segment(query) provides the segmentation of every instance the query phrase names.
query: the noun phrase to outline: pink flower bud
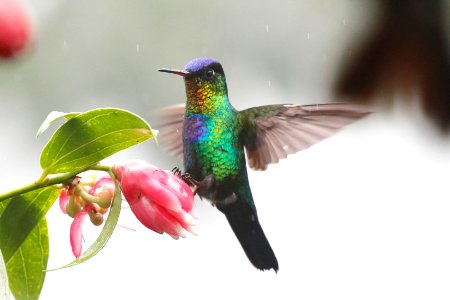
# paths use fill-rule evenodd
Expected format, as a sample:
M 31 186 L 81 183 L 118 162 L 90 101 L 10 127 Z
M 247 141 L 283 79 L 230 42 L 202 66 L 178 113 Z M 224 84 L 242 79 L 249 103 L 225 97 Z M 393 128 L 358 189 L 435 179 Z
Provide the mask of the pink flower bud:
M 66 211 L 67 215 L 73 218 L 79 212 L 83 209 L 84 205 L 84 204 L 81 198 L 77 195 L 71 195 L 70 198 L 69 202 L 66 207 Z
M 93 209 L 90 209 L 88 213 L 92 224 L 96 226 L 100 226 L 103 222 L 104 221 L 103 214 L 100 213 Z
M 24 49 L 29 43 L 32 38 L 32 28 L 29 14 L 24 4 L 21 0 L 0 0 L 0 57 L 8 58 L 13 56 Z
M 98 199 L 99 197 L 97 204 L 101 207 L 106 209 L 110 207 L 112 203 L 112 200 L 114 196 L 114 191 L 109 189 L 105 189 L 97 194 Z
M 133 160 L 127 163 L 115 166 L 113 169 L 120 183 L 123 195 L 129 204 L 134 214 L 143 225 L 156 232 L 161 234 L 165 232 L 177 239 L 185 236 L 185 230 L 194 233 L 192 225 L 195 225 L 195 215 L 194 196 L 189 186 L 178 176 L 169 171 L 160 169 L 142 160 Z

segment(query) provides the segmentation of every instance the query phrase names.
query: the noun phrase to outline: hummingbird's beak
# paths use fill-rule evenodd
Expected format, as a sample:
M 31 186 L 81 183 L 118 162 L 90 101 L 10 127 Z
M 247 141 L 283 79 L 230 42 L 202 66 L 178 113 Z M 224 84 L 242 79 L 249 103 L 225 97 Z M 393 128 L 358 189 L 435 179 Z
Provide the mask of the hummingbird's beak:
M 172 69 L 162 68 L 160 69 L 158 69 L 158 71 L 167 73 L 171 73 L 174 74 L 179 75 L 186 78 L 187 76 L 188 78 L 191 73 L 185 70 Z

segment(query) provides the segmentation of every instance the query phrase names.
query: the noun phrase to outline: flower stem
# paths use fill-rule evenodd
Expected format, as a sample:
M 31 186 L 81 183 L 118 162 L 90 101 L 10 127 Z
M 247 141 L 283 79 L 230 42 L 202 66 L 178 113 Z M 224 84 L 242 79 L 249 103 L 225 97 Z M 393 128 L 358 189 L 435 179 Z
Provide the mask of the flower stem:
M 110 173 L 112 171 L 112 167 L 110 166 L 98 165 L 94 165 L 89 168 L 90 170 L 94 170 L 103 171 Z
M 77 191 L 82 198 L 90 202 L 94 203 L 99 204 L 100 201 L 98 196 L 96 196 L 92 195 L 87 192 L 81 187 L 78 186 L 77 189 Z
M 107 172 L 111 171 L 112 167 L 108 166 L 94 165 L 83 169 L 79 169 L 75 171 L 61 174 L 50 177 L 48 177 L 48 173 L 45 170 L 37 180 L 29 184 L 23 186 L 0 194 L 0 202 L 15 196 L 34 190 L 52 185 L 65 183 L 69 181 L 78 174 L 88 170 L 98 170 Z

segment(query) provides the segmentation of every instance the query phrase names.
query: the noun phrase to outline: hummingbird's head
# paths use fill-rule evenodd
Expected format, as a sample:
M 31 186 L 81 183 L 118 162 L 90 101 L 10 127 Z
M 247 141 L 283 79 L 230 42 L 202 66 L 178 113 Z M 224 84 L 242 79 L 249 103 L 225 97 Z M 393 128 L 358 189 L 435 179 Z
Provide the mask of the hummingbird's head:
M 192 100 L 198 103 L 196 104 L 207 102 L 208 99 L 213 100 L 212 98 L 221 98 L 227 96 L 227 89 L 225 75 L 222 67 L 218 60 L 210 58 L 196 58 L 187 63 L 183 70 L 173 69 L 160 69 L 157 71 L 180 75 L 180 76 L 184 77 L 188 101 Z

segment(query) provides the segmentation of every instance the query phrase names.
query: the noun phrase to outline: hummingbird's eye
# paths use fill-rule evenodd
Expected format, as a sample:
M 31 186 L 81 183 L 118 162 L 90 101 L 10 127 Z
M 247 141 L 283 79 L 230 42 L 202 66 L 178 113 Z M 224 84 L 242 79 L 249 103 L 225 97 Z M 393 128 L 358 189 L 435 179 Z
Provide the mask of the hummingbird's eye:
M 208 69 L 205 74 L 206 78 L 211 79 L 215 74 L 214 70 L 212 69 Z

